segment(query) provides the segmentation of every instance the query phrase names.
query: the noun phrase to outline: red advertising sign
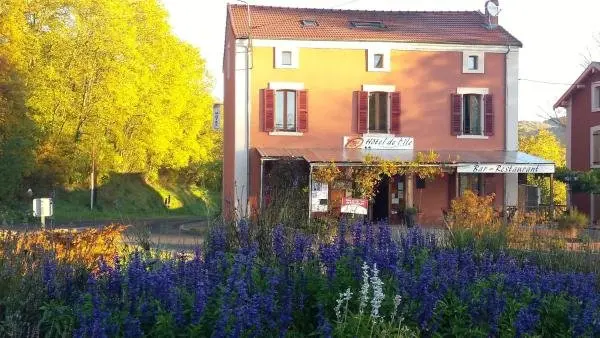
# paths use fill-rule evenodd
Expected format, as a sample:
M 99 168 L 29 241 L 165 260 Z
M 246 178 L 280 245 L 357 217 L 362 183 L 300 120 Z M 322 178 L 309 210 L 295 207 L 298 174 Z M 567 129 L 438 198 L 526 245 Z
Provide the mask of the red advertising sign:
M 343 197 L 342 200 L 341 212 L 346 213 L 366 215 L 368 212 L 368 199 L 363 199 L 349 198 Z

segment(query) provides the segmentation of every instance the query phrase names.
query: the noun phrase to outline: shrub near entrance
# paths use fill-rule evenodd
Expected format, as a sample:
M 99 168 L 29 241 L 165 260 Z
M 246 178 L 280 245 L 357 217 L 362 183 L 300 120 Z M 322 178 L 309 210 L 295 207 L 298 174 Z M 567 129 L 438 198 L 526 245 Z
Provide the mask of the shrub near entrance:
M 452 230 L 462 230 L 466 229 L 474 232 L 476 236 L 481 237 L 485 231 L 495 231 L 499 229 L 501 224 L 492 205 L 495 195 L 479 196 L 467 189 L 462 196 L 456 199 L 451 202 L 450 219 L 449 225 Z

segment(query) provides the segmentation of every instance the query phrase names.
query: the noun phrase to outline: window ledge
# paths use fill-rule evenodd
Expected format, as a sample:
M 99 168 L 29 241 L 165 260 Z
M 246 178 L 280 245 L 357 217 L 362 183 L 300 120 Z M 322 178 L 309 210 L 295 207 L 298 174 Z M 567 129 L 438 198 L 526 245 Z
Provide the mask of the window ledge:
M 600 168 L 600 165 L 595 165 L 591 164 L 590 167 L 590 169 L 596 169 Z
M 484 74 L 484 70 L 482 69 L 465 69 L 464 68 L 463 73 L 468 74 Z
M 395 134 L 387 133 L 367 132 L 369 133 L 363 133 L 362 136 L 365 137 L 395 137 Z
M 391 69 L 389 67 L 379 68 L 370 67 L 368 70 L 368 72 L 391 72 Z
M 271 136 L 303 136 L 304 133 L 302 132 L 283 131 L 282 131 L 273 131 L 268 133 Z
M 458 135 L 457 138 L 462 139 L 489 139 L 489 136 L 481 135 Z
M 600 107 L 595 107 L 594 109 L 593 107 L 591 111 L 594 112 L 600 112 Z

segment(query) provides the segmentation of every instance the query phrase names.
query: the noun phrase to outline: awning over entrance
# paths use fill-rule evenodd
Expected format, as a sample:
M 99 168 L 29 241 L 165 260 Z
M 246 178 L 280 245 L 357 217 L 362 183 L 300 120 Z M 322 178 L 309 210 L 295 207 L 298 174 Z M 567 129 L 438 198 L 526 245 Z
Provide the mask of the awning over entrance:
M 468 151 L 434 150 L 439 155 L 438 163 L 432 163 L 456 168 L 459 173 L 527 173 L 550 174 L 555 172 L 555 166 L 553 162 L 526 153 L 515 151 Z M 375 150 L 353 149 L 296 149 L 274 148 L 256 148 L 261 158 L 301 158 L 312 164 L 329 163 L 363 163 L 368 156 L 373 156 L 380 159 L 405 162 L 415 160 L 418 150 Z M 426 153 L 429 150 L 421 150 Z

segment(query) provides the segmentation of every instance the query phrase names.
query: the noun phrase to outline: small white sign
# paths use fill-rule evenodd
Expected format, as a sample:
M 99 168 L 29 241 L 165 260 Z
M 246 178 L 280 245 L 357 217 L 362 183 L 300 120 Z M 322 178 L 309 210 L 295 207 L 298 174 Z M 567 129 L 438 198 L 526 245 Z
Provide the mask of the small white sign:
M 345 136 L 343 142 L 344 142 L 343 146 L 347 149 L 362 149 L 385 150 L 410 150 L 414 149 L 414 139 L 411 137 L 380 136 L 359 136 L 353 137 Z
M 53 202 L 51 198 L 38 198 L 33 200 L 33 216 L 36 217 L 49 217 L 53 216 Z
M 220 104 L 214 104 L 213 107 L 213 129 L 216 130 L 220 130 L 221 126 L 221 109 L 222 105 Z
M 536 174 L 551 174 L 555 172 L 555 168 L 554 164 L 465 164 L 458 166 L 457 171 L 459 173 L 484 173 L 509 174 L 513 173 Z
M 328 183 L 318 182 L 314 181 L 316 182 L 312 182 L 311 197 L 311 208 L 312 212 L 327 212 L 328 208 Z

